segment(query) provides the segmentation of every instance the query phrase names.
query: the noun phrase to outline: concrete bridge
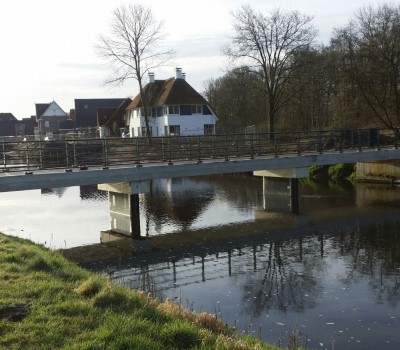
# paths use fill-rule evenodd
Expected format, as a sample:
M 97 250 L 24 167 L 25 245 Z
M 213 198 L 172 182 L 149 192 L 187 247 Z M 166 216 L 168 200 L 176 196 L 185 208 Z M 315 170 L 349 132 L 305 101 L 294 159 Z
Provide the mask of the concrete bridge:
M 155 138 L 150 143 L 146 138 L 124 139 L 120 138 L 108 139 L 67 139 L 54 141 L 4 140 L 0 143 L 0 192 L 122 182 L 131 184 L 132 193 L 145 192 L 147 181 L 155 179 L 244 172 L 253 172 L 261 176 L 288 178 L 300 178 L 306 176 L 308 167 L 341 163 L 349 163 L 381 161 L 400 159 L 400 151 L 397 147 L 398 136 L 391 132 L 372 129 L 362 130 L 349 130 L 282 133 L 269 134 L 265 133 L 241 135 L 240 134 Z
M 344 163 L 357 163 L 400 160 L 400 151 L 397 146 L 399 136 L 391 132 L 372 129 L 363 130 L 341 130 L 337 131 L 238 135 L 239 134 L 183 137 L 153 138 L 150 142 L 147 138 L 124 139 L 120 138 L 100 139 L 66 139 L 54 141 L 3 140 L 1 144 L 0 179 L 0 192 L 63 187 L 97 184 L 99 189 L 109 192 L 109 207 L 113 231 L 127 236 L 140 237 L 139 199 L 138 194 L 150 192 L 150 181 L 157 179 L 233 173 L 250 172 L 263 178 L 264 209 L 298 212 L 298 179 L 308 176 L 308 167 Z

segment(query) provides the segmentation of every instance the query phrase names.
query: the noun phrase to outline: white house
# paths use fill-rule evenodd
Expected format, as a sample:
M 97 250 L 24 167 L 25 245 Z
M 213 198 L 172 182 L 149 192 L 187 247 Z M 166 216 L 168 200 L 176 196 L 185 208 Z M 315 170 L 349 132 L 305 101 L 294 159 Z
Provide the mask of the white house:
M 196 135 L 214 134 L 217 118 L 210 107 L 207 101 L 193 88 L 186 82 L 185 75 L 180 68 L 176 68 L 176 77 L 165 80 L 155 80 L 154 73 L 149 73 L 149 82 L 144 88 L 144 94 L 148 101 L 149 129 L 151 136 Z M 127 108 L 127 123 L 129 127 L 131 137 L 146 136 L 146 130 L 143 109 L 142 99 L 139 93 Z

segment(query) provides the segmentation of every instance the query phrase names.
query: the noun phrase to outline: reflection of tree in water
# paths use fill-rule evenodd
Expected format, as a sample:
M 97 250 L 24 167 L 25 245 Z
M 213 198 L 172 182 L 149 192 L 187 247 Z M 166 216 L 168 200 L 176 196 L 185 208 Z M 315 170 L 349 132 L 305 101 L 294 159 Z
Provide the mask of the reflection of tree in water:
M 80 187 L 80 198 L 83 200 L 89 200 L 98 201 L 99 199 L 106 200 L 108 195 L 106 191 L 104 191 L 98 190 L 97 185 L 83 185 L 81 186 Z
M 170 180 L 170 188 L 167 190 L 156 186 L 152 186 L 152 190 L 150 194 L 145 194 L 145 199 L 143 203 L 146 211 L 151 217 L 154 222 L 159 225 L 166 223 L 170 220 L 184 228 L 188 228 L 206 208 L 209 203 L 216 197 L 221 197 L 232 206 L 247 211 L 262 202 L 262 185 L 259 178 L 237 175 L 239 176 L 219 176 L 184 178 L 179 178 Z
M 274 309 L 283 312 L 293 311 L 300 312 L 307 308 L 313 308 L 316 304 L 316 300 L 322 289 L 318 284 L 318 274 L 324 270 L 324 262 L 319 253 L 321 245 L 317 237 L 307 238 L 308 239 L 291 240 L 267 244 L 262 246 L 260 252 L 253 255 L 253 264 L 258 267 L 252 273 L 237 275 L 240 279 L 245 276 L 245 281 L 238 281 L 243 287 L 244 292 L 243 299 L 243 305 L 245 305 L 245 313 L 250 313 L 255 317 Z
M 172 221 L 183 229 L 189 228 L 192 224 L 206 208 L 207 206 L 214 198 L 215 188 L 212 183 L 194 178 L 179 178 L 177 179 L 170 179 L 165 187 L 159 186 L 152 186 L 150 193 L 144 195 L 144 200 L 142 203 L 149 219 L 151 218 L 155 223 L 157 227 Z
M 387 222 L 366 227 L 358 227 L 348 232 L 342 233 L 333 239 L 334 244 L 337 249 L 337 254 L 343 256 L 347 265 L 347 275 L 344 282 L 349 285 L 356 281 L 367 280 L 374 294 L 375 302 L 382 304 L 386 301 L 393 306 L 397 305 L 400 299 L 400 222 L 390 223 Z
M 223 198 L 231 206 L 247 212 L 254 210 L 254 207 L 258 206 L 263 203 L 263 197 L 262 178 L 260 177 L 236 174 L 238 175 L 229 175 L 211 176 L 207 178 L 216 186 L 217 195 Z

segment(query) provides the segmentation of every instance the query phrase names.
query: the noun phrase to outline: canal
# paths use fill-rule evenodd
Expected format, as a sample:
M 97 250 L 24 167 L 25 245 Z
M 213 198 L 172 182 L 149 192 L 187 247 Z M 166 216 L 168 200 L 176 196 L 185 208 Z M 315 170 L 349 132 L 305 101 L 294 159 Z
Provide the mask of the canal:
M 108 194 L 92 186 L 4 193 L 0 193 L 0 232 L 30 239 L 53 249 L 61 249 L 63 254 L 86 268 L 106 274 L 114 281 L 128 287 L 146 291 L 161 299 L 170 298 L 193 311 L 214 313 L 229 325 L 236 326 L 239 331 L 272 343 L 286 345 L 289 333 L 295 331 L 308 349 L 400 349 L 400 203 L 400 188 L 383 185 L 316 183 L 304 183 L 299 186 L 299 214 L 291 214 L 284 201 L 263 197 L 261 178 L 237 175 L 153 181 L 150 193 L 139 195 L 141 239 L 133 240 L 109 232 L 112 224 L 109 212 Z

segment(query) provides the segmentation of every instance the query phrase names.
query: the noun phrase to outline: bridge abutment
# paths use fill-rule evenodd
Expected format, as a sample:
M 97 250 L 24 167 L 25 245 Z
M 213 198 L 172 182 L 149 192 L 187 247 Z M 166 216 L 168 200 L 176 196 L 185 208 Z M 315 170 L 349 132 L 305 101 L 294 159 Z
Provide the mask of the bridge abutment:
M 103 184 L 98 184 L 98 190 L 108 191 L 108 197 L 110 218 L 111 230 L 123 235 L 135 238 L 140 238 L 141 234 L 140 223 L 139 193 L 145 193 L 150 191 L 150 181 L 139 181 L 135 182 L 130 182 Z
M 308 167 L 302 167 L 300 168 L 294 168 L 271 170 L 257 171 L 253 172 L 255 176 L 262 176 L 263 180 L 263 204 L 264 210 L 270 211 L 287 212 L 297 214 L 299 211 L 299 203 L 298 180 L 300 178 L 308 177 Z

